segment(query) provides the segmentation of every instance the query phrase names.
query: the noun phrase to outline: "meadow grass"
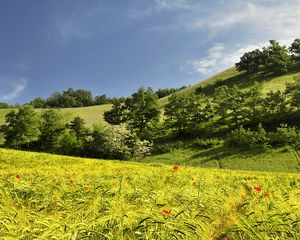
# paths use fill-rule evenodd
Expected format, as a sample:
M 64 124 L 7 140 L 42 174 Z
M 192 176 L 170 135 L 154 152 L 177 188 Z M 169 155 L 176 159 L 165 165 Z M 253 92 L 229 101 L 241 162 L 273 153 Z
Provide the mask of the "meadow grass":
M 287 149 L 286 147 L 264 151 L 260 149 L 246 149 L 232 148 L 224 146 L 219 146 L 209 149 L 185 148 L 174 149 L 168 153 L 153 155 L 140 160 L 138 160 L 145 163 L 168 164 L 175 164 L 206 168 L 228 169 L 233 170 L 260 171 L 300 173 L 300 157 L 299 151 L 292 149 Z
M 87 159 L 21 151 L 0 149 L 0 239 L 191 239 L 299 239 L 300 223 L 300 175 L 288 173 L 272 173 L 202 169 L 181 165 L 177 171 L 170 165 Z

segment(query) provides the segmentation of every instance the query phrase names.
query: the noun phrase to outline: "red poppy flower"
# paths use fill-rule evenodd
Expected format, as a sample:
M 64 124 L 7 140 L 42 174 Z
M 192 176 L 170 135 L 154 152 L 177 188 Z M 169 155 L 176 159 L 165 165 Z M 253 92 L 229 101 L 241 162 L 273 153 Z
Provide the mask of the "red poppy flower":
M 178 165 L 174 165 L 173 168 L 174 172 L 175 171 L 179 170 L 179 166 Z
M 170 211 L 166 210 L 163 210 L 162 212 L 167 215 L 170 215 Z
M 257 186 L 253 188 L 257 191 L 261 191 L 263 189 L 261 187 Z
M 267 197 L 271 196 L 270 195 L 270 193 L 266 192 L 264 192 L 264 195 Z
M 255 196 L 255 199 L 258 200 L 259 200 L 259 196 Z
M 21 176 L 20 175 L 16 175 L 16 180 L 20 180 L 21 178 Z

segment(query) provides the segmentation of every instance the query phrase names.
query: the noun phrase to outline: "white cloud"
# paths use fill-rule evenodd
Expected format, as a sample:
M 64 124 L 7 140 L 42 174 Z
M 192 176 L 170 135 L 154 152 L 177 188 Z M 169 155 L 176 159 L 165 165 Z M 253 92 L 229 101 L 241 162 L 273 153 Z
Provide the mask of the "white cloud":
M 188 0 L 154 0 L 153 3 L 153 5 L 146 9 L 142 10 L 138 9 L 134 9 L 130 12 L 129 16 L 132 18 L 140 18 L 149 17 L 157 13 L 164 11 L 169 11 L 189 9 L 190 10 L 192 9 L 192 5 L 190 5 Z
M 235 27 L 239 30 L 247 30 L 250 38 L 278 39 L 279 40 L 290 40 L 299 36 L 300 22 L 300 0 L 287 0 L 285 1 L 248 1 L 245 5 L 245 1 L 240 1 L 232 2 L 221 9 L 210 12 L 206 17 L 193 17 L 192 20 L 186 23 L 187 28 L 195 30 L 199 29 L 211 31 L 219 33 L 219 31 L 223 33 Z
M 191 6 L 189 4 L 187 0 L 155 0 L 155 7 L 158 11 L 169 10 L 186 9 L 190 9 Z
M 238 45 L 232 46 L 225 46 L 221 43 L 217 43 L 211 48 L 207 52 L 206 56 L 197 60 L 188 61 L 188 65 L 191 73 L 200 73 L 206 75 L 213 74 L 232 66 L 237 62 L 238 62 L 240 58 L 245 52 L 260 48 L 265 45 L 265 43 L 257 45 L 250 45 L 243 47 Z
M 3 80 L 1 76 L 0 87 L 1 85 L 1 92 L 0 99 L 2 99 L 4 101 L 10 101 L 20 96 L 25 89 L 26 89 L 28 84 L 28 80 L 25 78 L 4 77 L 3 76 Z M 4 90 L 6 92 L 3 92 L 3 88 Z

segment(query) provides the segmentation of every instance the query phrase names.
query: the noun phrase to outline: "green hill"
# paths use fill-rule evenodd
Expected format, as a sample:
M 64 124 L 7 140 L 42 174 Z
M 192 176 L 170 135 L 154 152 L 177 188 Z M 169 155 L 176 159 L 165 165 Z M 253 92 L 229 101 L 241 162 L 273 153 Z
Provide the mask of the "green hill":
M 92 127 L 94 125 L 105 124 L 103 117 L 104 112 L 110 109 L 112 105 L 108 104 L 107 105 L 103 105 L 86 107 L 72 108 L 68 108 L 60 109 L 66 120 L 69 121 L 73 118 L 77 116 L 79 116 L 85 120 L 86 124 L 88 127 Z M 5 115 L 12 109 L 0 109 L 0 124 L 3 124 L 5 121 Z M 35 110 L 39 112 L 43 110 L 44 109 L 37 109 Z
M 300 175 L 273 173 L 211 170 L 198 168 L 179 166 L 175 168 L 167 165 L 138 163 L 103 160 L 95 160 L 10 150 L 0 149 L 0 239 L 154 239 L 294 239 L 298 239 L 300 228 L 299 222 L 300 210 L 299 200 L 300 190 Z
M 230 68 L 211 77 L 194 85 L 175 93 L 180 95 L 183 94 L 189 94 L 195 91 L 196 88 L 209 86 L 213 89 L 217 86 L 215 84 L 217 80 L 221 80 L 225 83 L 229 85 L 235 84 L 241 88 L 247 88 L 251 86 L 256 82 L 261 83 L 262 85 L 262 92 L 265 93 L 272 90 L 283 90 L 285 87 L 285 83 L 292 81 L 295 75 L 299 74 L 300 70 L 300 65 L 298 65 L 288 73 L 280 76 L 272 75 L 269 74 L 265 75 L 261 72 L 257 74 L 252 75 L 249 77 L 243 72 L 238 72 L 235 67 Z M 68 121 L 75 116 L 79 116 L 84 119 L 89 127 L 95 124 L 103 124 L 103 113 L 111 108 L 111 104 L 95 106 L 88 107 L 76 108 L 70 108 L 60 109 Z M 9 111 L 9 109 L 0 109 L 0 124 L 3 124 L 5 120 L 5 116 Z M 160 108 L 163 108 L 167 104 L 169 95 L 165 97 L 158 100 Z

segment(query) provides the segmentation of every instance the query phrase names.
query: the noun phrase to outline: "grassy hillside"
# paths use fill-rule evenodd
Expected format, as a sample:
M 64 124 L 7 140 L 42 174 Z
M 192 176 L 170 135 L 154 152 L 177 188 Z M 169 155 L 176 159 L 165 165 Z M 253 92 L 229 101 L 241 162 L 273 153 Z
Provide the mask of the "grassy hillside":
M 283 172 L 300 173 L 300 155 L 299 151 L 291 150 L 291 148 L 288 152 L 286 148 L 275 149 L 263 152 L 259 149 L 246 150 L 235 148 L 231 148 L 224 146 L 218 146 L 210 149 L 184 148 L 175 149 L 169 153 L 150 156 L 140 161 L 146 163 L 169 164 L 173 164 L 202 167 L 204 168 L 225 169 L 237 170 L 258 171 Z
M 7 239 L 173 239 L 297 239 L 300 228 L 300 204 L 300 176 L 293 174 L 211 170 L 180 166 L 176 172 L 172 166 L 156 164 L 143 164 L 127 162 L 94 160 L 0 149 L 0 239 Z
M 110 109 L 112 105 L 108 104 L 107 105 L 93 106 L 88 107 L 72 108 L 68 108 L 60 109 L 66 120 L 69 121 L 73 119 L 74 117 L 79 116 L 85 120 L 87 127 L 91 127 L 95 124 L 105 124 L 103 117 L 104 112 Z M 4 123 L 5 121 L 5 115 L 11 110 L 9 109 L 0 109 L 0 125 Z M 36 109 L 36 111 L 40 112 L 44 109 Z
M 272 90 L 284 90 L 286 82 L 291 82 L 295 75 L 299 74 L 300 70 L 300 64 L 286 74 L 279 76 L 270 75 L 270 74 L 265 75 L 261 73 L 255 74 L 249 77 L 242 72 L 238 72 L 234 67 L 230 68 L 192 86 L 178 92 L 175 94 L 189 94 L 195 91 L 196 88 L 201 86 L 204 87 L 210 85 L 212 89 L 215 88 L 214 84 L 217 80 L 221 80 L 230 85 L 236 84 L 241 88 L 247 88 L 251 86 L 256 82 L 262 83 L 262 92 L 266 93 Z M 76 116 L 79 116 L 84 119 L 89 127 L 95 124 L 103 124 L 103 113 L 110 109 L 111 105 L 110 104 L 106 105 L 96 106 L 77 108 L 71 108 L 61 109 L 67 120 L 69 120 Z M 0 124 L 3 124 L 5 120 L 5 114 L 10 111 L 7 109 L 0 109 Z M 159 105 L 161 109 L 167 104 L 168 100 L 168 96 L 163 98 L 159 99 Z

